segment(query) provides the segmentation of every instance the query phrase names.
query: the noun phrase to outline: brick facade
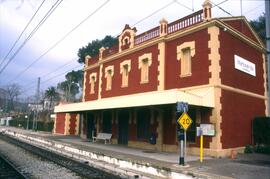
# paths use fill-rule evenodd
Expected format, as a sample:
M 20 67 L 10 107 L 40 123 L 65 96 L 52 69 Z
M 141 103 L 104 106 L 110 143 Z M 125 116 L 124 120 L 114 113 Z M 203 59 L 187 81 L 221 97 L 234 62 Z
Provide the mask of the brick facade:
M 84 81 L 83 102 L 56 107 L 56 133 L 65 133 L 63 121 L 68 119 L 69 134 L 78 134 L 78 113 L 80 117 L 81 136 L 85 138 L 91 138 L 93 130 L 97 133 L 109 130 L 112 134 L 112 141 L 116 144 L 123 144 L 133 147 L 174 152 L 178 150 L 176 114 L 175 107 L 176 101 L 170 100 L 173 96 L 179 101 L 184 101 L 190 103 L 189 115 L 193 117 L 194 122 L 188 132 L 188 153 L 198 153 L 199 145 L 199 139 L 196 135 L 196 128 L 201 124 L 214 124 L 216 136 L 204 136 L 204 146 L 206 155 L 219 156 L 229 155 L 230 150 L 241 149 L 252 142 L 251 129 L 251 122 L 254 117 L 266 115 L 266 74 L 263 57 L 264 48 L 260 40 L 247 22 L 245 18 L 225 18 L 211 19 L 211 8 L 204 4 L 204 9 L 188 16 L 168 24 L 164 19 L 160 21 L 160 26 L 138 35 L 135 28 L 131 29 L 127 24 L 119 37 L 119 45 L 109 49 L 101 48 L 98 56 L 94 57 L 87 56 L 84 71 Z M 240 71 L 234 67 L 234 58 L 235 54 L 254 64 L 256 69 L 255 76 Z M 181 60 L 185 59 L 180 55 L 186 49 L 190 49 L 191 74 L 181 76 Z M 145 119 L 148 130 L 137 133 L 141 130 L 138 125 L 141 110 L 149 112 L 149 118 Z M 122 79 L 121 64 L 126 61 L 128 65 L 128 85 L 122 86 Z M 141 82 L 142 63 L 148 64 L 148 81 Z M 106 89 L 107 85 L 107 69 L 111 70 L 112 84 L 110 89 Z M 156 135 L 156 144 L 149 144 L 149 135 Z M 94 76 L 94 88 L 91 93 L 91 80 Z M 65 118 L 65 111 L 70 117 Z M 104 113 L 110 114 L 105 118 Z M 76 111 L 74 115 L 71 111 Z

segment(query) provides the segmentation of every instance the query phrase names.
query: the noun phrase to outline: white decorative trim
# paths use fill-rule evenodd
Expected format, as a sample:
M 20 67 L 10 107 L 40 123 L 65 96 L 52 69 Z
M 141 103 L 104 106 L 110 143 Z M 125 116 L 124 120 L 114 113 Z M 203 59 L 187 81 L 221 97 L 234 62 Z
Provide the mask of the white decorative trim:
M 113 76 L 114 72 L 114 66 L 112 65 L 108 66 L 105 68 L 105 78 L 107 78 L 108 72 L 109 71 L 111 71 L 111 76 Z
M 99 82 L 98 95 L 98 99 L 101 99 L 102 85 L 102 77 L 103 71 L 102 73 L 103 69 L 103 64 L 100 64 L 99 78 Z
M 145 59 L 148 59 L 148 67 L 150 67 L 152 63 L 152 53 L 146 53 L 143 55 L 139 56 L 138 63 L 138 69 L 141 69 L 142 65 L 142 61 Z
M 89 78 L 90 90 L 90 94 L 94 94 L 95 92 L 95 88 L 94 90 L 95 86 L 94 84 L 93 91 L 90 89 L 92 88 L 91 84 L 93 77 L 94 79 L 94 83 L 96 83 L 97 78 L 97 74 L 98 73 L 94 72 L 90 74 Z
M 195 41 L 190 41 L 192 42 L 185 42 L 178 46 L 177 47 L 177 60 L 179 60 L 183 58 L 183 55 L 182 50 L 186 48 L 190 48 L 191 57 L 194 57 L 195 53 Z
M 128 72 L 130 72 L 131 68 L 131 60 L 126 60 L 120 63 L 120 74 L 124 73 L 123 72 L 123 67 L 126 65 L 128 65 Z
M 178 46 L 177 47 L 177 59 L 178 61 L 181 60 L 181 72 L 180 77 L 187 77 L 192 75 L 192 57 L 194 57 L 195 53 L 195 41 L 191 41 L 189 42 L 185 42 Z M 190 51 L 190 61 L 191 59 L 190 64 L 191 62 L 190 66 L 189 73 L 185 73 L 183 72 L 183 68 L 182 66 L 184 62 L 182 60 L 184 59 L 184 55 L 183 51 L 186 49 L 189 49 Z
M 158 80 L 159 82 L 158 87 L 158 91 L 164 90 L 165 88 L 165 52 L 166 54 L 165 49 L 165 42 L 162 42 L 158 44 L 158 48 L 159 52 L 158 59 L 159 64 L 158 67 Z
M 90 82 L 93 77 L 94 77 L 96 83 L 97 78 L 97 74 L 98 73 L 94 72 L 90 74 L 90 80 L 89 80 Z

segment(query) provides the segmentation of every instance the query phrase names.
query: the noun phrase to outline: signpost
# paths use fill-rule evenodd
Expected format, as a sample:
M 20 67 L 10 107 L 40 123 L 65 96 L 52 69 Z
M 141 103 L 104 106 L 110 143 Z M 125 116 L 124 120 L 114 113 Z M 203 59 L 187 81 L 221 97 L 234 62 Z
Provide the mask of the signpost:
M 192 120 L 186 112 L 187 112 L 188 108 L 188 103 L 181 102 L 177 102 L 177 113 L 183 112 L 181 116 L 178 118 L 177 122 L 184 130 L 184 136 L 182 132 L 181 134 L 181 129 L 178 131 L 180 136 L 179 135 L 180 143 L 180 150 L 179 165 L 184 165 L 184 157 L 186 154 L 186 131 L 192 123 L 193 122 Z
M 203 136 L 214 136 L 215 134 L 215 129 L 213 124 L 200 124 L 200 127 L 197 127 L 196 134 L 197 132 L 197 136 L 200 136 L 200 162 L 202 165 L 203 159 Z

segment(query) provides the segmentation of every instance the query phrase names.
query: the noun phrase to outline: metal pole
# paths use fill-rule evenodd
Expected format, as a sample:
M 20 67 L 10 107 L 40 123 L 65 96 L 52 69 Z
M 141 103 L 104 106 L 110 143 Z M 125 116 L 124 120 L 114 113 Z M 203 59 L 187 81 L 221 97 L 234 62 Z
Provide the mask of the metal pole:
M 35 120 L 35 115 L 36 113 L 35 108 L 33 112 L 35 113 L 33 113 L 33 117 L 32 130 L 34 130 Z
M 184 156 L 186 159 L 186 142 L 187 144 L 186 140 L 187 142 L 186 137 L 186 130 L 184 130 Z
M 201 132 L 200 139 L 200 163 L 202 163 L 203 159 L 203 136 Z
M 270 15 L 270 4 L 269 0 L 265 0 L 265 16 L 266 32 L 266 42 L 267 52 L 266 57 L 268 69 L 267 80 L 268 78 L 268 115 L 270 115 L 270 80 L 269 82 L 270 78 L 270 48 L 270 21 L 269 23 Z
M 184 156 L 186 159 L 186 140 L 187 142 L 186 137 L 186 130 L 184 130 Z M 184 112 L 185 114 L 187 110 L 184 106 Z
M 179 165 L 183 165 L 184 167 L 184 139 L 183 130 L 180 134 L 180 154 L 179 161 Z

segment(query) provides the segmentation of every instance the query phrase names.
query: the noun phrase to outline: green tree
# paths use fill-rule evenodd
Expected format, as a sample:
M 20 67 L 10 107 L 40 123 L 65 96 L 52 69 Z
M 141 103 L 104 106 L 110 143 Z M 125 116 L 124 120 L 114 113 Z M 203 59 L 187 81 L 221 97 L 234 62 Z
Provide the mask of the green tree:
M 83 71 L 81 70 L 77 70 L 79 71 L 72 71 L 66 74 L 65 76 L 66 80 L 62 82 L 58 83 L 57 88 L 61 91 L 63 92 L 63 96 L 65 101 L 70 102 L 75 101 L 76 97 L 76 94 L 78 94 L 80 90 L 80 87 L 82 87 Z
M 263 41 L 265 44 L 266 42 L 266 31 L 265 27 L 266 29 L 265 22 L 265 14 L 264 14 L 260 16 L 259 17 L 259 18 L 255 20 L 250 21 L 251 26 L 252 26 L 259 36 Z
M 56 89 L 55 87 L 49 87 L 45 92 L 45 98 L 49 100 L 49 111 L 50 109 L 51 111 L 52 103 L 58 100 L 59 98 L 59 94 Z
M 79 49 L 77 54 L 79 58 L 78 61 L 80 63 L 84 63 L 85 57 L 85 56 L 89 55 L 93 57 L 99 54 L 99 49 L 102 47 L 109 48 L 117 44 L 118 42 L 118 38 L 110 36 L 104 36 L 106 37 L 101 40 L 97 40 L 99 39 L 94 40 L 86 45 L 87 46 L 82 47 Z

